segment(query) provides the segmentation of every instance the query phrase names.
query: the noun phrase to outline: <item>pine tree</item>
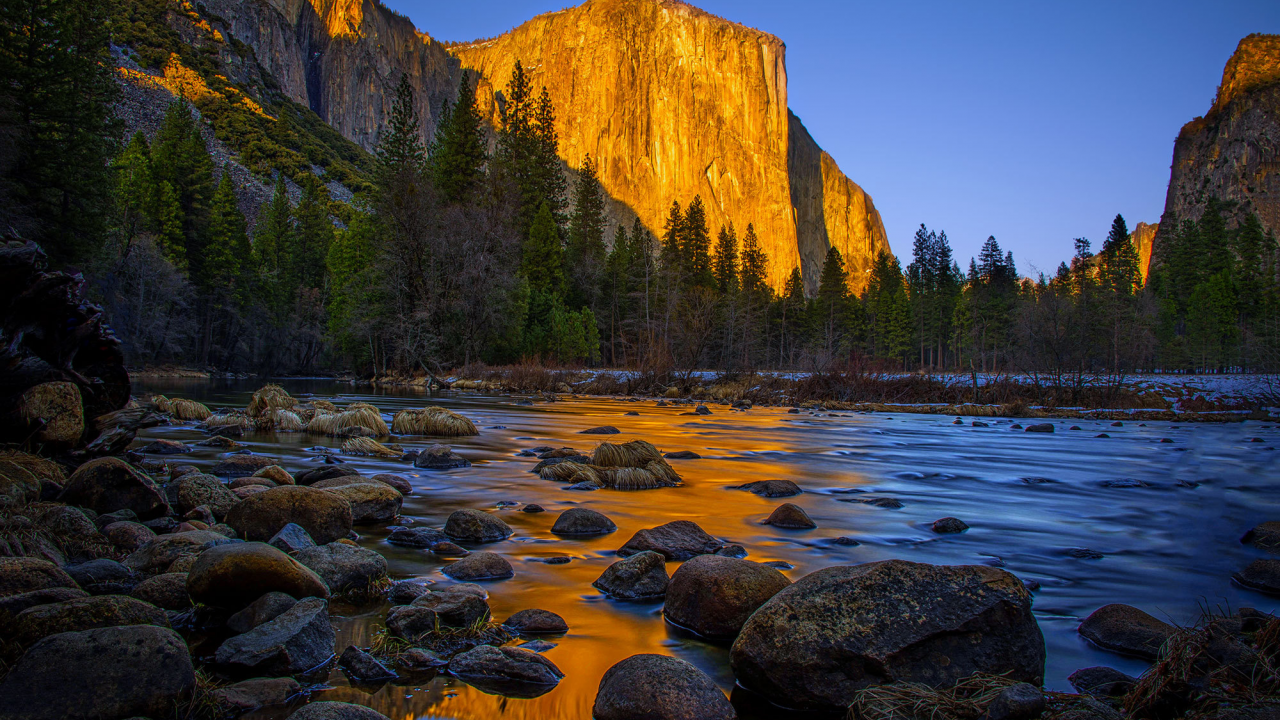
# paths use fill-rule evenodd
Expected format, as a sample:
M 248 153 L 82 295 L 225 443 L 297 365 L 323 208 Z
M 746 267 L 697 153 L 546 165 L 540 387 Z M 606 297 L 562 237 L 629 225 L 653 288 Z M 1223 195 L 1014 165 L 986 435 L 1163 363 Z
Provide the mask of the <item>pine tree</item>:
M 1102 263 L 1107 282 L 1114 291 L 1124 296 L 1132 295 L 1140 288 L 1141 280 L 1139 256 L 1133 244 L 1125 221 L 1121 214 L 1117 214 L 1102 249 Z
M 685 232 L 685 216 L 678 201 L 673 200 L 663 227 L 661 254 L 661 261 L 664 272 L 674 278 L 680 278 L 684 273 L 683 250 L 683 239 Z
M 557 228 L 548 203 L 544 203 L 534 220 L 522 252 L 521 272 L 535 291 L 562 298 L 564 293 L 564 282 L 563 252 Z
M 278 174 L 273 196 L 260 210 L 256 226 L 252 250 L 253 266 L 256 272 L 264 306 L 272 313 L 276 322 L 282 322 L 292 301 L 296 286 L 290 277 L 290 263 L 287 251 L 295 245 L 292 211 L 283 174 Z
M 749 223 L 742 241 L 741 264 L 741 287 L 745 293 L 760 296 L 765 296 L 770 292 L 767 281 L 768 257 L 761 247 L 753 225 Z M 793 275 L 799 278 L 799 268 L 793 268 Z M 799 287 L 803 296 L 803 283 L 801 279 Z
M 737 238 L 732 222 L 726 227 L 722 225 L 718 235 L 713 270 L 718 290 L 724 294 L 734 293 L 738 288 L 739 275 Z
M 168 181 L 161 181 L 156 185 L 155 194 L 149 212 L 156 235 L 156 242 L 165 258 L 179 271 L 189 273 L 189 269 L 183 225 L 184 213 L 177 193 Z
M 527 235 L 543 204 L 547 204 L 557 228 L 564 224 L 563 210 L 566 187 L 558 156 L 558 137 L 555 127 L 554 109 L 545 88 L 538 99 L 533 98 L 531 85 L 521 63 L 517 59 L 506 90 L 498 141 L 498 159 L 502 170 L 515 187 L 518 199 L 517 228 L 522 235 Z
M 535 106 L 534 117 L 534 133 L 535 137 L 534 170 L 537 194 L 549 207 L 558 227 L 562 227 L 566 222 L 564 211 L 567 185 L 558 154 L 558 133 L 555 126 L 555 111 L 546 87 L 544 86 Z
M 885 358 L 902 359 L 910 346 L 911 320 L 910 307 L 903 275 L 898 261 L 881 249 L 875 258 L 865 298 L 869 336 L 870 351 L 873 355 Z
M 447 202 L 459 202 L 469 197 L 481 184 L 488 158 L 484 140 L 482 119 L 476 106 L 475 90 L 465 71 L 461 80 L 457 103 L 453 105 L 446 102 L 431 150 L 429 164 L 433 181 Z
M 144 134 L 140 130 L 133 137 L 128 145 L 111 163 L 116 175 L 114 193 L 116 205 L 116 221 L 123 236 L 123 242 L 126 246 L 143 230 L 154 223 L 149 216 L 157 194 L 150 167 L 150 147 Z
M 113 5 L 105 0 L 6 0 L 0 4 L 0 134 L 5 151 L 0 170 L 0 227 L 15 230 L 27 238 L 40 242 L 54 263 L 79 262 L 97 250 L 109 215 L 113 175 L 108 161 L 119 146 L 119 124 L 113 116 L 112 103 L 118 94 L 110 45 L 110 15 Z
M 167 182 L 175 193 L 181 210 L 184 250 L 190 274 L 194 279 L 204 272 L 203 261 L 211 200 L 214 193 L 213 166 L 204 138 L 194 120 L 191 107 L 184 100 L 175 100 L 169 106 L 151 148 L 151 171 L 157 183 Z
M 325 263 L 334 235 L 334 228 L 329 213 L 329 197 L 327 189 L 316 179 L 308 177 L 304 183 L 301 199 L 294 213 L 297 221 L 296 230 L 290 235 L 294 241 L 289 252 L 289 266 L 288 275 L 291 281 L 308 288 L 317 288 L 322 285 L 325 269 Z
M 568 306 L 573 307 L 594 306 L 598 296 L 597 291 L 604 267 L 606 254 L 604 239 L 605 222 L 603 193 L 598 180 L 594 163 L 588 153 L 579 168 L 574 209 L 567 234 L 566 253 L 566 267 L 573 274 L 574 280 L 569 289 Z
M 686 210 L 681 241 L 681 254 L 690 286 L 710 288 L 715 287 L 715 277 L 713 273 L 710 251 L 710 237 L 706 222 L 705 208 L 699 195 L 695 197 Z
M 224 168 L 221 180 L 212 199 L 207 250 L 204 264 L 207 272 L 198 279 L 202 291 L 225 302 L 235 292 L 243 293 L 245 289 L 242 282 L 243 269 L 251 262 L 251 251 L 244 217 L 239 209 L 229 168 Z
M 848 279 L 842 255 L 836 247 L 831 246 L 826 254 L 820 278 L 819 286 L 814 305 L 815 326 L 824 343 L 824 348 L 829 355 L 838 352 L 845 336 L 845 328 L 842 322 L 847 314 L 848 286 Z
M 414 91 L 407 75 L 402 73 L 397 89 L 389 121 L 382 132 L 375 152 L 378 162 L 380 176 L 384 185 L 393 177 L 402 173 L 420 174 L 423 170 L 426 154 L 422 138 L 421 121 L 415 105 Z

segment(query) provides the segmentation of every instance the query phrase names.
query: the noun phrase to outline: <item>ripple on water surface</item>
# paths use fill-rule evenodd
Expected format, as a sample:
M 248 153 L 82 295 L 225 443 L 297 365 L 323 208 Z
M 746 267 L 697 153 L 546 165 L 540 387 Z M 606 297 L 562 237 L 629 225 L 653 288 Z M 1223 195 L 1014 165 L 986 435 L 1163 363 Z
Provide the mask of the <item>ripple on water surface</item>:
M 567 674 L 555 690 L 535 699 L 502 698 L 442 676 L 422 685 L 354 688 L 336 668 L 319 698 L 367 704 L 392 718 L 508 718 L 575 719 L 587 717 L 604 670 L 631 654 L 652 652 L 678 656 L 698 666 L 729 692 L 733 684 L 726 648 L 701 641 L 663 622 L 660 603 L 623 603 L 604 598 L 590 585 L 616 557 L 612 553 L 638 530 L 679 519 L 694 520 L 712 535 L 746 547 L 752 560 L 788 562 L 791 580 L 826 566 L 896 558 L 929 563 L 995 565 L 1040 585 L 1033 604 L 1048 646 L 1047 687 L 1070 691 L 1065 677 L 1082 666 L 1107 665 L 1135 674 L 1145 665 L 1089 647 L 1074 631 L 1081 618 L 1107 602 L 1129 603 L 1174 623 L 1193 623 L 1204 605 L 1276 611 L 1276 600 L 1233 586 L 1229 577 L 1260 553 L 1238 542 L 1244 531 L 1261 521 L 1280 518 L 1279 430 L 1254 423 L 1185 425 L 1060 421 L 1057 434 L 1010 431 L 1010 420 L 988 419 L 989 427 L 955 425 L 951 416 L 858 414 L 838 417 L 787 414 L 785 409 L 757 408 L 744 413 L 713 405 L 710 417 L 686 416 L 687 407 L 591 398 L 518 406 L 513 398 L 387 390 L 370 395 L 330 381 L 283 381 L 293 395 L 373 402 L 387 418 L 398 409 L 439 404 L 463 413 L 482 428 L 480 436 L 448 440 L 473 466 L 431 473 L 394 460 L 344 457 L 364 475 L 394 471 L 414 484 L 402 514 L 415 525 L 438 527 L 458 508 L 487 509 L 516 530 L 512 538 L 483 546 L 512 560 L 513 579 L 485 583 L 496 620 L 535 606 L 566 618 L 571 630 L 544 654 Z M 683 487 L 634 492 L 576 492 L 527 472 L 538 460 L 517 453 L 541 444 L 590 450 L 601 440 L 647 439 L 664 452 L 691 450 L 703 459 L 670 461 L 685 480 Z M 386 555 L 393 576 L 449 584 L 433 554 L 389 545 L 383 528 L 364 528 L 361 543 Z M 200 400 L 214 406 L 245 407 L 257 383 L 147 380 L 136 388 Z M 299 434 L 244 437 L 252 452 L 276 457 L 292 472 L 316 466 L 329 439 Z M 549 529 L 560 512 L 574 506 L 598 510 L 618 524 L 617 533 L 587 538 L 553 536 Z M 387 608 L 339 609 L 338 648 L 369 644 Z M 760 524 L 783 501 L 800 505 L 817 524 L 817 530 L 791 531 Z M 791 479 L 807 492 L 798 496 L 769 499 L 730 487 L 766 479 Z M 197 440 L 203 435 L 188 425 L 147 428 L 141 437 Z M 929 525 L 949 515 L 971 526 L 963 534 L 937 535 Z M 207 468 L 221 456 L 212 448 L 201 448 L 179 460 Z M 605 437 L 579 434 L 598 425 L 615 425 L 622 434 Z M 425 438 L 396 438 L 407 448 L 431 444 Z M 281 718 L 289 711 L 277 708 L 252 717 Z M 538 503 L 547 513 L 521 513 L 525 503 Z M 545 559 L 568 555 L 569 563 L 547 564 Z

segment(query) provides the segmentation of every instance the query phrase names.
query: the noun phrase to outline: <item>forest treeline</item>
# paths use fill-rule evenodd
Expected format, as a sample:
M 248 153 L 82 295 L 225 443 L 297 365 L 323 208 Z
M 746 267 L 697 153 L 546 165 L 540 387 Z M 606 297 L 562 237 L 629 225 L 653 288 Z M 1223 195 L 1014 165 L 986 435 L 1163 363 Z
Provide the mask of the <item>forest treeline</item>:
M 674 198 L 662 228 L 613 224 L 590 156 L 569 177 L 558 155 L 558 121 L 545 88 L 538 92 L 517 62 L 505 87 L 503 113 L 493 143 L 476 107 L 474 75 L 465 75 L 456 102 L 445 107 L 432 142 L 423 144 L 411 88 L 402 80 L 391 117 L 351 205 L 334 201 L 323 179 L 305 170 L 270 171 L 274 192 L 248 228 L 229 169 L 214 165 L 198 114 L 182 99 L 171 104 L 156 135 L 123 138 L 110 110 L 115 94 L 105 3 L 40 3 L 52 29 L 41 54 L 20 41 L 21 3 L 5 6 L 0 117 L 0 214 L 10 234 L 40 241 L 55 260 L 82 268 L 135 365 L 173 363 L 270 374 L 348 370 L 367 375 L 437 373 L 477 363 L 631 368 L 659 374 L 700 368 L 726 371 L 864 369 L 1037 374 L 1059 383 L 1140 371 L 1280 370 L 1280 299 L 1276 240 L 1253 215 L 1210 199 L 1200 218 L 1165 218 L 1147 279 L 1120 215 L 1100 248 L 1077 238 L 1073 257 L 1050 275 L 1019 277 L 1013 257 L 991 237 L 964 269 L 954 257 L 945 232 L 919 227 L 908 264 L 882 251 L 875 259 L 861 295 L 852 294 L 844 259 L 834 247 L 826 255 L 817 287 L 806 289 L 797 266 L 780 290 L 766 283 L 768 261 L 750 218 L 712 229 L 702 198 Z

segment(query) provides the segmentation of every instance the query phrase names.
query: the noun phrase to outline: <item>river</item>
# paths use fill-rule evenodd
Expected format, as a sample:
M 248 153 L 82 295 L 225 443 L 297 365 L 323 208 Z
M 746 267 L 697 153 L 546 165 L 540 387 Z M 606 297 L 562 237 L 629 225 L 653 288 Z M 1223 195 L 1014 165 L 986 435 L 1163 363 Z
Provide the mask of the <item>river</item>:
M 954 425 L 955 417 L 911 414 L 791 414 L 784 408 L 757 408 L 741 412 L 715 404 L 709 416 L 684 415 L 691 406 L 658 407 L 655 402 L 586 397 L 518 406 L 515 397 L 359 388 L 326 380 L 281 382 L 296 398 L 372 402 L 388 421 L 396 410 L 439 404 L 468 416 L 481 435 L 449 442 L 472 467 L 432 473 L 392 459 L 346 458 L 361 474 L 397 473 L 414 484 L 401 513 L 416 524 L 441 527 L 451 512 L 462 507 L 494 511 L 516 531 L 510 539 L 483 547 L 506 556 L 515 568 L 515 578 L 485 584 L 496 620 L 534 606 L 559 613 L 571 628 L 546 654 L 566 675 L 553 691 L 532 700 L 489 695 L 447 676 L 419 685 L 356 688 L 335 668 L 314 698 L 366 704 L 392 718 L 504 718 L 575 719 L 588 717 L 600 678 L 617 661 L 636 653 L 664 653 L 692 662 L 730 692 L 734 684 L 726 647 L 708 643 L 664 623 L 660 605 L 607 600 L 590 585 L 616 557 L 612 553 L 638 530 L 681 519 L 693 520 L 714 536 L 743 545 L 752 560 L 788 562 L 791 580 L 824 567 L 896 558 L 927 563 L 996 565 L 1037 584 L 1033 607 L 1047 642 L 1046 687 L 1070 692 L 1067 675 L 1083 666 L 1108 665 L 1137 675 L 1146 663 L 1094 649 L 1074 631 L 1082 618 L 1105 603 L 1128 603 L 1175 624 L 1192 624 L 1206 608 L 1280 610 L 1280 600 L 1237 587 L 1230 576 L 1262 553 L 1239 542 L 1240 535 L 1261 521 L 1280 519 L 1280 429 L 1270 423 L 1186 424 L 1055 420 L 1055 434 L 1011 431 L 1014 420 L 982 418 L 990 426 Z M 527 472 L 538 460 L 517 453 L 539 445 L 568 446 L 588 452 L 602 439 L 620 440 L 647 439 L 664 452 L 691 450 L 703 459 L 670 461 L 685 481 L 682 487 L 643 491 L 572 491 Z M 212 407 L 245 407 L 258 382 L 147 379 L 134 389 L 196 399 Z M 360 543 L 386 556 L 392 576 L 449 584 L 434 554 L 388 545 L 384 527 L 360 528 Z M 254 453 L 278 457 L 291 473 L 319 465 L 317 446 L 338 447 L 332 439 L 302 434 L 254 434 L 242 439 Z M 577 506 L 599 510 L 617 523 L 618 532 L 601 537 L 569 540 L 549 533 L 559 512 Z M 338 653 L 349 644 L 366 645 L 387 611 L 386 605 L 361 608 L 334 606 Z M 760 523 L 782 501 L 801 505 L 819 527 L 814 531 L 781 530 Z M 729 486 L 765 479 L 791 479 L 806 491 L 798 497 L 768 500 Z M 197 441 L 205 435 L 187 423 L 144 429 L 139 437 Z M 972 527 L 961 535 L 936 535 L 929 524 L 945 516 L 959 517 Z M 169 459 L 208 468 L 222 456 L 212 448 Z M 622 434 L 606 438 L 579 432 L 600 425 L 615 425 Z M 746 717 L 774 716 L 743 701 L 739 707 Z M 860 500 L 896 498 L 902 507 L 894 510 Z M 394 438 L 408 449 L 431 444 L 422 438 Z M 533 515 L 518 510 L 524 503 L 540 503 L 548 512 Z M 254 718 L 284 718 L 286 709 L 259 711 Z M 539 562 L 552 555 L 570 555 L 567 565 Z M 836 544 L 838 537 L 852 538 L 858 545 Z

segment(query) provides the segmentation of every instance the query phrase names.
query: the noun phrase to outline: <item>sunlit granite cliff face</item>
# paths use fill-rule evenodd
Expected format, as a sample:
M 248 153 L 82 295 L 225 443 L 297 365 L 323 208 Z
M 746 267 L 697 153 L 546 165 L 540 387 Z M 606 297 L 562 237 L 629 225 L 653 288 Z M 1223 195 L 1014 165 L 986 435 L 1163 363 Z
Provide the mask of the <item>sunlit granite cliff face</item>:
M 561 122 L 561 155 L 569 167 L 576 167 L 588 152 L 596 160 L 604 189 L 616 200 L 615 215 L 635 212 L 649 228 L 659 232 L 672 200 L 686 204 L 699 194 L 706 205 L 712 231 L 732 221 L 740 231 L 752 222 L 770 259 L 769 280 L 779 289 L 792 269 L 801 263 L 811 291 L 815 287 L 827 246 L 836 245 L 849 261 L 853 289 L 862 289 L 874 249 L 887 246 L 883 225 L 867 194 L 842 175 L 832 159 L 820 150 L 788 109 L 785 46 L 777 37 L 724 20 L 675 0 L 589 0 L 578 7 L 538 16 L 501 37 L 449 49 L 467 68 L 480 72 L 483 108 L 496 123 L 499 96 L 517 60 L 529 71 L 535 88 L 546 85 Z
M 1144 284 L 1147 279 L 1154 245 L 1154 241 L 1159 229 L 1159 223 L 1149 224 L 1140 221 L 1134 228 L 1130 235 L 1130 241 L 1135 247 L 1139 256 L 1139 267 Z
M 1183 127 L 1176 141 L 1162 228 L 1169 232 L 1174 228 L 1168 221 L 1176 217 L 1179 221 L 1198 218 L 1208 198 L 1213 197 L 1235 202 L 1230 219 L 1237 222 L 1246 212 L 1256 212 L 1267 229 L 1280 233 L 1280 35 L 1254 35 L 1244 38 L 1227 64 L 1214 103 L 1207 114 L 1190 122 Z
M 516 61 L 523 63 L 536 91 L 546 86 L 557 112 L 561 157 L 568 170 L 578 167 L 588 152 L 596 162 L 612 218 L 629 224 L 635 216 L 658 235 L 673 199 L 684 205 L 701 195 L 712 232 L 732 221 L 741 233 L 752 222 L 770 259 L 769 281 L 779 289 L 793 268 L 800 265 L 810 292 L 815 289 L 827 247 L 839 247 L 849 267 L 851 288 L 861 291 L 876 250 L 888 248 L 883 224 L 868 194 L 842 174 L 833 159 L 820 149 L 788 108 L 785 45 L 776 37 L 717 17 L 675 0 L 589 0 L 578 7 L 538 16 L 498 38 L 447 48 L 374 0 L 209 0 L 204 6 L 228 24 L 231 36 L 252 48 L 259 62 L 291 99 L 308 106 L 346 137 L 373 150 L 403 72 L 415 89 L 426 138 L 431 138 L 443 101 L 455 97 L 463 68 L 478 81 L 481 110 L 496 128 L 502 94 Z

